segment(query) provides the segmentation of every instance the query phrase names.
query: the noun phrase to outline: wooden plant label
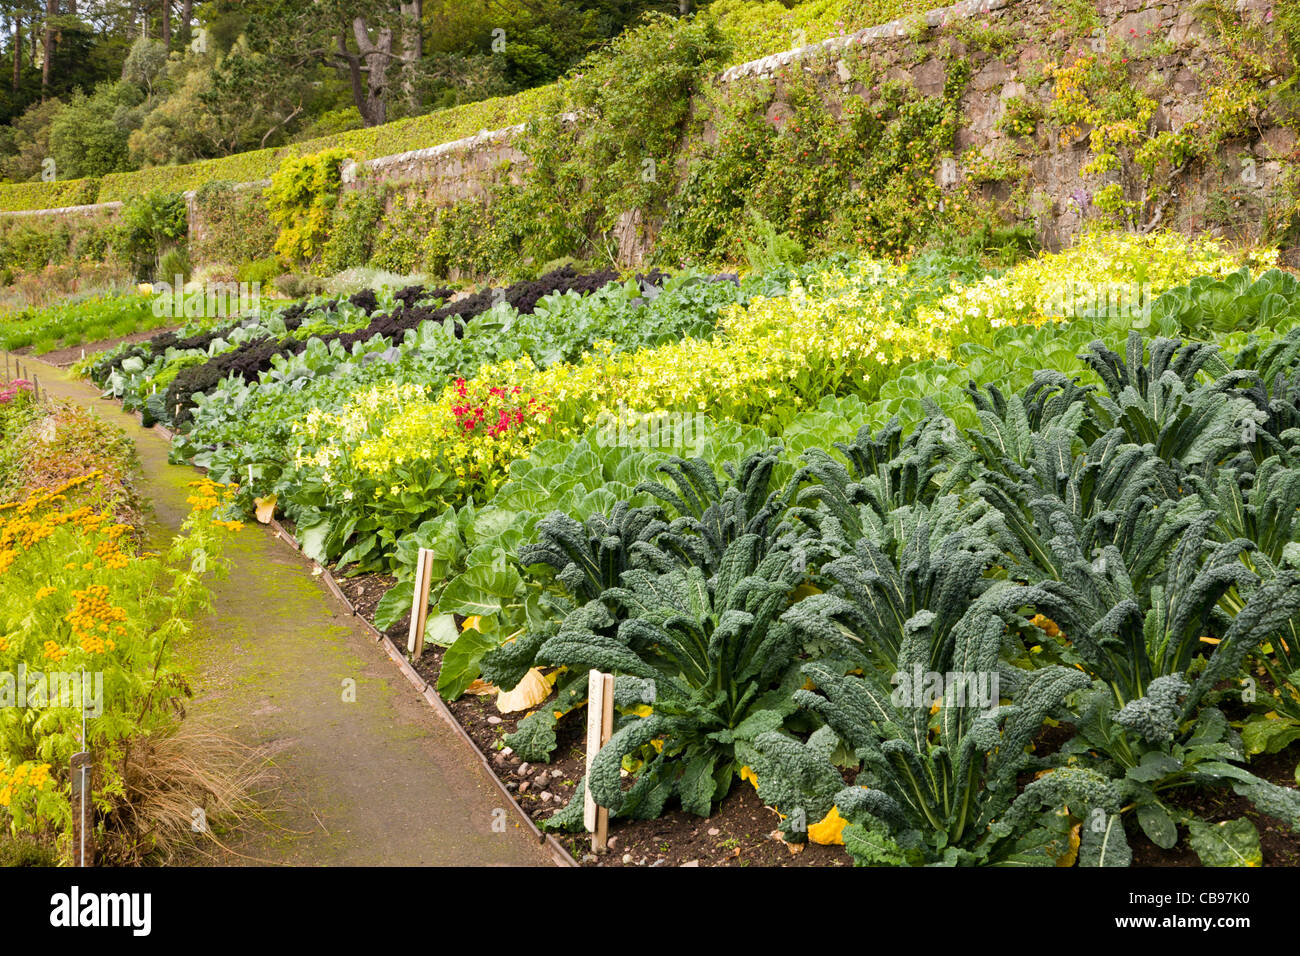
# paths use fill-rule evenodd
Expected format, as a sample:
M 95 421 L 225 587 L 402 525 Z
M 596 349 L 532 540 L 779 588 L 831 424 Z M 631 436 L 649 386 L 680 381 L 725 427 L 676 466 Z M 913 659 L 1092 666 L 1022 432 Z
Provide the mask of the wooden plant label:
M 428 599 L 431 587 L 433 551 L 422 547 L 418 552 L 408 645 L 408 651 L 414 660 L 422 655 L 428 612 Z
M 596 754 L 609 740 L 612 735 L 614 699 L 614 676 L 591 669 L 589 673 L 588 700 L 588 723 L 586 745 L 586 765 L 587 783 L 584 799 L 584 819 L 585 829 L 592 834 L 592 852 L 601 853 L 607 849 L 609 809 L 597 805 L 591 792 L 590 781 L 591 770 Z

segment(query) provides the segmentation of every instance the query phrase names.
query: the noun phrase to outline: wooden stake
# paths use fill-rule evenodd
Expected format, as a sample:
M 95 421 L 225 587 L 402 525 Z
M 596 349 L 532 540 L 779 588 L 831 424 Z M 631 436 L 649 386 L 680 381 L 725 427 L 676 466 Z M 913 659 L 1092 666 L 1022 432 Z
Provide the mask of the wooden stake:
M 83 867 L 94 866 L 92 785 L 93 777 L 90 753 L 85 750 L 72 755 L 70 763 L 73 853 L 74 865 Z
M 584 798 L 584 823 L 587 830 L 592 833 L 592 850 L 596 853 L 603 853 L 607 850 L 609 809 L 597 805 L 591 792 L 590 781 L 591 770 L 596 754 L 609 740 L 612 735 L 614 699 L 614 677 L 592 669 L 589 673 L 588 700 L 588 721 L 586 755 L 587 785 Z
M 431 587 L 433 553 L 431 549 L 420 548 L 417 558 L 416 573 L 411 615 L 410 630 L 408 640 L 408 651 L 414 660 L 422 656 L 428 609 L 428 599 Z

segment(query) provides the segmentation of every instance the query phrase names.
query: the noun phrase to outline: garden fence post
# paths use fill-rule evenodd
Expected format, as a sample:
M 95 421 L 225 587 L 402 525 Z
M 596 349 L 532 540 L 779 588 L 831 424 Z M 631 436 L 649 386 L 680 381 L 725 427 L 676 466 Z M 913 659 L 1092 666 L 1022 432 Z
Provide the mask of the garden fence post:
M 422 655 L 428 612 L 428 601 L 431 585 L 433 550 L 421 547 L 418 552 L 408 645 L 408 651 L 414 660 Z
M 614 676 L 592 669 L 589 673 L 588 696 L 588 722 L 586 746 L 586 785 L 584 799 L 584 819 L 585 829 L 592 834 L 592 852 L 601 853 L 607 850 L 609 809 L 597 805 L 592 794 L 590 781 L 592 765 L 597 752 L 608 742 L 612 734 L 614 697 Z
M 70 762 L 71 798 L 73 816 L 72 845 L 74 865 L 81 867 L 94 866 L 93 825 L 93 772 L 89 751 L 82 751 L 72 755 Z

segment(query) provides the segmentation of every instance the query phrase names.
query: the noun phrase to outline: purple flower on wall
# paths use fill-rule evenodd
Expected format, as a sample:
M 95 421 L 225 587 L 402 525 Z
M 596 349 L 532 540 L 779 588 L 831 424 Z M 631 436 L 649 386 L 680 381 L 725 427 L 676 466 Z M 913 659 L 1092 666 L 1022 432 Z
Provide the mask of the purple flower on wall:
M 1080 188 L 1071 194 L 1070 198 L 1077 206 L 1082 213 L 1091 203 L 1092 193 L 1086 189 Z

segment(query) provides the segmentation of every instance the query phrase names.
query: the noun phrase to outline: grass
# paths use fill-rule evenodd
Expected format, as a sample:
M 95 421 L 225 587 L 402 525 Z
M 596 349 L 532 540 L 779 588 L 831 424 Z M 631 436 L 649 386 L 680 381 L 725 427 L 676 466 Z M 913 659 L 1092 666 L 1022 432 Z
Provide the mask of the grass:
M 77 302 L 30 309 L 0 315 L 0 348 L 11 351 L 30 347 L 33 354 L 40 355 L 60 349 L 99 342 L 177 324 L 178 320 L 168 315 L 154 315 L 152 296 L 133 294 L 97 296 Z

